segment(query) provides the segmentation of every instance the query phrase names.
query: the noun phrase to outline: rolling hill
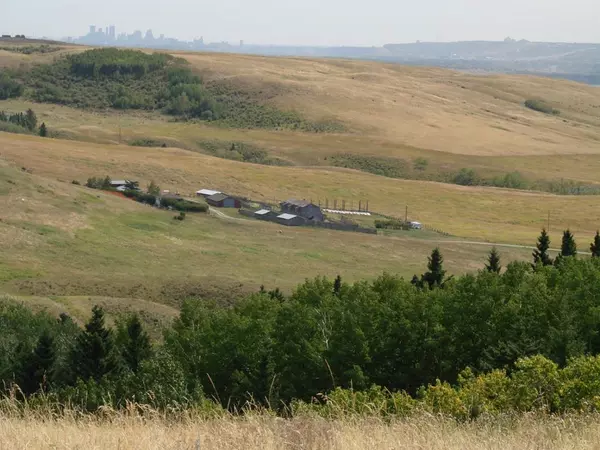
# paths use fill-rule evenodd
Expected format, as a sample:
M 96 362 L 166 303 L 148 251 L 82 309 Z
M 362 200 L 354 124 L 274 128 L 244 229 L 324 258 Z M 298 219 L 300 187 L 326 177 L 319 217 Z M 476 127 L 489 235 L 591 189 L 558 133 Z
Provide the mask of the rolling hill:
M 355 279 L 390 271 L 408 276 L 423 271 L 431 247 L 441 245 L 451 273 L 479 270 L 490 247 L 475 242 L 533 245 L 550 212 L 552 239 L 569 226 L 585 247 L 600 224 L 596 195 L 556 195 L 541 191 L 581 185 L 593 194 L 600 184 L 600 90 L 576 83 L 532 77 L 471 75 L 457 72 L 358 61 L 275 58 L 220 54 L 174 53 L 186 59 L 209 91 L 227 93 L 272 112 L 292 113 L 308 123 L 337 123 L 343 128 L 322 132 L 265 126 L 239 129 L 218 121 L 181 121 L 150 110 L 85 109 L 32 102 L 26 98 L 0 101 L 0 109 L 16 113 L 31 107 L 48 126 L 54 139 L 0 132 L 0 201 L 4 250 L 0 270 L 1 289 L 14 294 L 39 296 L 96 296 L 176 303 L 187 295 L 228 299 L 257 289 L 261 284 L 289 289 L 306 277 L 324 274 Z M 453 236 L 403 234 L 372 236 L 308 229 L 286 229 L 280 235 L 274 225 L 197 215 L 177 224 L 171 214 L 71 184 L 104 175 L 158 182 L 162 187 L 189 195 L 205 186 L 256 200 L 275 202 L 291 197 L 352 201 L 367 200 L 374 211 L 402 218 L 408 205 L 411 218 Z M 485 182 L 517 173 L 531 190 L 455 185 L 460 169 L 473 169 Z M 86 49 L 66 46 L 50 55 L 0 51 L 0 67 L 16 67 L 21 63 L 50 63 L 54 57 Z M 550 116 L 524 107 L 525 100 L 540 99 L 561 113 Z M 530 259 L 530 249 L 504 248 L 503 259 Z M 227 153 L 229 148 L 250 148 L 253 159 L 246 159 L 245 152 Z

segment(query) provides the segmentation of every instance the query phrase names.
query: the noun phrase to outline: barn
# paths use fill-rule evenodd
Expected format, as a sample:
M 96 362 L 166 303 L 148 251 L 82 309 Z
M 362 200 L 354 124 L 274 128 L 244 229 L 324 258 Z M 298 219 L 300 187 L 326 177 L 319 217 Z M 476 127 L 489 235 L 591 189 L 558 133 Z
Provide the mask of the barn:
M 280 203 L 281 211 L 284 213 L 295 215 L 302 217 L 305 219 L 317 221 L 323 221 L 324 217 L 320 207 L 310 202 L 303 200 L 290 199 Z
M 206 197 L 206 202 L 211 206 L 223 208 L 241 208 L 241 204 L 240 200 L 231 196 L 221 193 L 219 193 Z

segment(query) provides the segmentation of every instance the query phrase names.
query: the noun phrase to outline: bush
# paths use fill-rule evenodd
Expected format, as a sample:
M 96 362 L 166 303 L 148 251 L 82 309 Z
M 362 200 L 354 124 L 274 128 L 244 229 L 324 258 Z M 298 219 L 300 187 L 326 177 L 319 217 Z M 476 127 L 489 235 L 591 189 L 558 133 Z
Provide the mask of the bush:
M 427 159 L 421 157 L 414 160 L 413 167 L 416 170 L 423 171 L 427 169 L 429 163 Z
M 175 220 L 181 221 L 185 220 L 186 216 L 186 213 L 182 211 L 182 212 L 179 213 L 179 215 L 175 216 L 174 217 Z
M 163 142 L 150 138 L 141 138 L 130 141 L 129 144 L 130 146 L 149 147 L 158 147 L 165 146 Z
M 530 109 L 547 114 L 556 115 L 560 114 L 560 111 L 553 108 L 542 100 L 534 99 L 530 99 L 525 101 L 525 106 Z
M 161 198 L 161 207 L 170 208 L 182 212 L 208 212 L 208 205 L 204 203 L 199 203 L 181 199 Z
M 16 80 L 11 77 L 7 71 L 5 72 L 0 72 L 0 100 L 4 100 L 12 98 L 20 97 L 23 93 L 24 90 L 23 85 Z
M 387 229 L 400 230 L 409 229 L 408 225 L 401 221 L 397 219 L 391 219 L 381 220 L 377 219 L 379 220 L 375 220 L 375 228 L 380 229 Z
M 463 168 L 453 177 L 453 182 L 456 184 L 466 186 L 473 186 L 481 184 L 481 180 L 477 174 L 473 169 Z

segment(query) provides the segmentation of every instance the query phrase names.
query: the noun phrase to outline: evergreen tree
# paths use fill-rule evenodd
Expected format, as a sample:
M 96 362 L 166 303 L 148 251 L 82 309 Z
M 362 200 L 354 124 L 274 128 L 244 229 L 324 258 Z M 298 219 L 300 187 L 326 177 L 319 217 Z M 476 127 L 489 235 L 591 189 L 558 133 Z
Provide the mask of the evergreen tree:
M 74 380 L 79 378 L 85 381 L 91 378 L 97 381 L 114 370 L 115 370 L 117 365 L 114 356 L 114 341 L 112 331 L 105 326 L 104 312 L 100 306 L 94 306 L 92 310 L 92 316 L 85 326 L 85 330 L 78 336 L 71 354 L 70 362 L 73 373 Z
M 416 274 L 412 276 L 411 283 L 411 284 L 417 287 L 422 287 L 422 285 L 421 281 L 417 275 Z
M 44 391 L 48 390 L 56 357 L 55 356 L 54 340 L 48 332 L 44 331 L 38 340 L 37 344 L 33 352 L 24 360 L 20 375 L 19 386 L 26 395 L 30 395 L 36 392 L 40 389 Z
M 128 319 L 125 328 L 119 333 L 123 336 L 121 345 L 122 345 L 121 353 L 124 362 L 134 373 L 138 373 L 142 362 L 150 357 L 152 353 L 152 349 L 149 336 L 144 330 L 141 321 L 136 313 Z
M 43 137 L 47 137 L 48 135 L 48 131 L 46 126 L 45 123 L 42 123 L 39 129 L 39 136 Z
M 595 258 L 600 257 L 600 231 L 597 231 L 596 235 L 595 235 L 593 243 L 590 246 L 590 250 L 592 254 L 592 258 Z
M 35 113 L 32 109 L 28 109 L 26 113 L 23 126 L 27 128 L 31 131 L 35 130 L 37 126 L 37 117 Z
M 560 257 L 577 256 L 577 247 L 573 235 L 568 228 L 563 234 Z
M 422 280 L 424 286 L 425 282 L 431 288 L 436 286 L 441 287 L 443 284 L 446 271 L 443 268 L 443 257 L 439 249 L 440 248 L 435 248 L 429 258 L 428 267 L 429 271 L 423 275 Z
M 112 181 L 110 177 L 108 176 L 107 175 L 104 179 L 103 181 L 102 179 L 101 189 L 106 190 L 108 190 L 112 188 L 111 181 Z
M 496 248 L 497 247 L 493 247 L 488 258 L 488 264 L 486 264 L 486 270 L 491 273 L 500 273 L 501 269 L 500 260 L 500 256 Z
M 157 196 L 160 194 L 160 187 L 153 181 L 151 181 L 147 187 L 147 192 L 152 195 Z
M 544 266 L 548 266 L 553 264 L 553 260 L 548 253 L 550 246 L 550 239 L 544 227 L 539 238 L 536 247 L 532 255 L 534 259 L 534 267 L 541 263 Z
M 337 275 L 336 280 L 335 278 L 333 290 L 335 295 L 338 296 L 339 296 L 342 284 L 341 276 L 339 275 Z

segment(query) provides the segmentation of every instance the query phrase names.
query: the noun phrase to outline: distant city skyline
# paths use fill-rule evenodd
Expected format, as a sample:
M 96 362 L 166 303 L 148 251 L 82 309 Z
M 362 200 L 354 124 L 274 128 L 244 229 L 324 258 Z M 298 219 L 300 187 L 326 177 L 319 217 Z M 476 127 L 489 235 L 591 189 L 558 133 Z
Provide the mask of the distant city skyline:
M 203 35 L 206 41 L 238 43 L 242 38 L 247 44 L 307 46 L 380 46 L 390 43 L 471 41 L 476 40 L 497 41 L 509 36 L 530 41 L 591 43 L 600 42 L 600 28 L 597 21 L 600 16 L 600 3 L 596 0 L 485 0 L 422 0 L 417 2 L 406 0 L 371 0 L 367 2 L 355 0 L 304 0 L 300 2 L 291 2 L 268 0 L 220 0 L 216 2 L 201 2 L 190 0 L 172 0 L 165 2 L 142 0 L 105 0 L 101 2 L 90 0 L 31 0 L 27 2 L 3 0 L 0 18 L 0 32 L 4 34 L 22 34 L 38 37 L 45 36 L 57 38 L 68 36 L 77 37 L 87 33 L 87 26 L 94 24 L 98 27 L 116 26 L 117 34 L 123 30 L 153 30 L 189 43 Z

